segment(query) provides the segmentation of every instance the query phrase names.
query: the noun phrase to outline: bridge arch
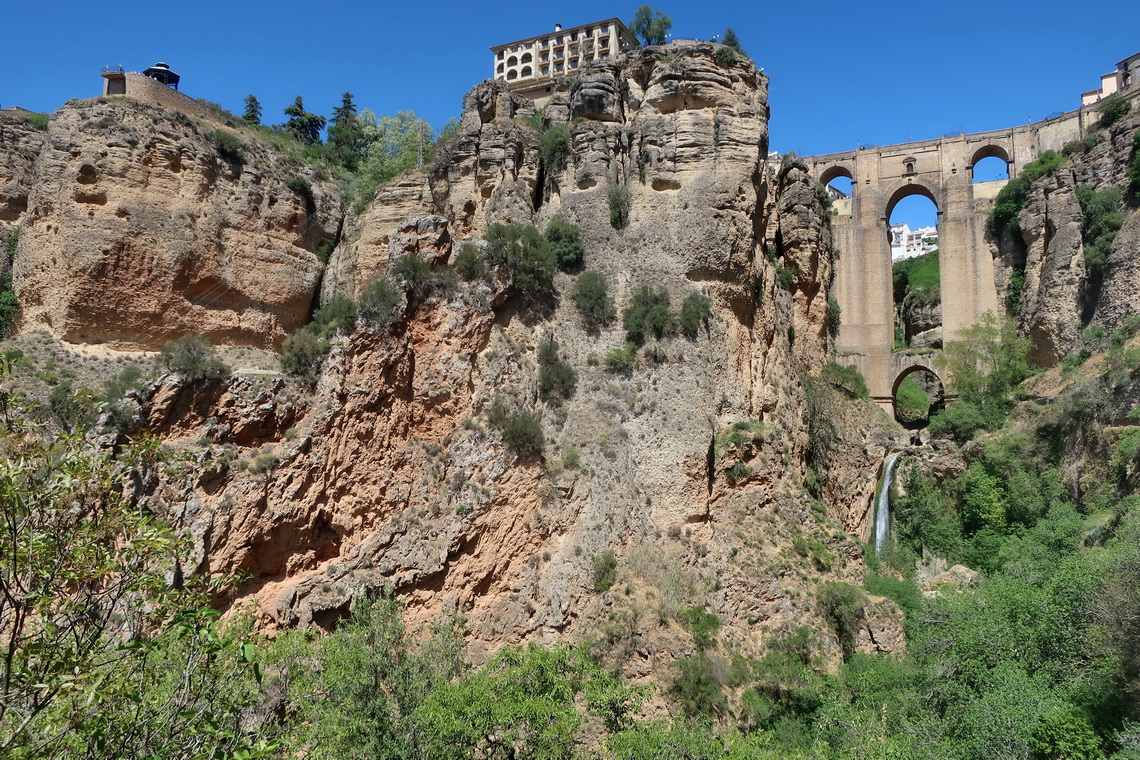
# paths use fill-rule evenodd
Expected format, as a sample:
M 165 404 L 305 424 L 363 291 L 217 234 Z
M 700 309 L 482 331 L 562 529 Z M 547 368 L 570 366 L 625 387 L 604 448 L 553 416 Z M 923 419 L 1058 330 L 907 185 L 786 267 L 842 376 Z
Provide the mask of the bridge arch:
M 845 165 L 841 164 L 835 164 L 826 168 L 819 176 L 819 182 L 826 187 L 829 184 L 834 180 L 841 177 L 854 181 L 853 173 L 851 169 Z
M 944 380 L 933 366 L 931 361 L 914 361 L 898 372 L 892 384 L 891 398 L 893 414 L 896 420 L 905 426 L 913 428 L 926 426 L 932 414 L 943 407 L 946 399 L 946 388 Z M 904 388 L 904 381 L 917 375 L 923 376 L 924 382 L 918 384 L 917 391 L 914 385 L 909 386 L 909 390 L 916 395 L 917 399 L 911 398 L 909 394 L 899 394 Z
M 935 206 L 939 214 L 942 214 L 943 206 L 940 189 L 931 188 L 921 181 L 907 180 L 893 183 L 884 194 L 887 200 L 881 217 L 888 222 L 895 207 L 903 198 L 915 195 L 920 195 L 929 199 Z

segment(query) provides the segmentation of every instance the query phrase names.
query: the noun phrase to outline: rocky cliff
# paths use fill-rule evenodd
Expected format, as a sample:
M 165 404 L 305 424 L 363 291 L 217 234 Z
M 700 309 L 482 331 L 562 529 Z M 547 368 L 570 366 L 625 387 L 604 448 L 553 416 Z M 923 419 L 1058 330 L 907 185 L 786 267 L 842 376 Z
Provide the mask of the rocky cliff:
M 33 167 L 44 141 L 44 133 L 23 118 L 0 116 L 0 250 L 4 249 L 10 235 L 22 222 L 28 208 L 29 197 L 34 181 Z M 0 264 L 5 274 L 11 264 L 5 258 Z
M 1125 223 L 1115 238 L 1102 273 L 1089 272 L 1085 255 L 1086 242 L 1082 235 L 1082 209 L 1076 193 L 1078 185 L 1098 190 L 1129 187 L 1127 172 L 1133 157 L 1132 139 L 1140 124 L 1140 113 L 1134 112 L 1107 129 L 1092 132 L 1087 145 L 1075 143 L 1064 165 L 1034 183 L 1018 220 L 1021 234 L 1016 240 L 1007 235 L 1000 249 L 1006 267 L 1024 266 L 1024 284 L 1016 316 L 1022 331 L 1034 342 L 1034 361 L 1045 366 L 1058 362 L 1077 346 L 1082 329 L 1096 323 L 1111 331 L 1120 327 L 1125 319 L 1135 313 L 1140 290 L 1140 269 L 1136 263 L 1140 250 L 1140 219 L 1134 203 L 1126 203 L 1121 209 Z
M 54 115 L 32 169 L 24 171 L 27 212 L 15 268 L 15 286 L 21 302 L 23 329 L 41 329 L 72 343 L 105 343 L 115 347 L 153 349 L 182 334 L 195 333 L 220 343 L 273 347 L 307 321 L 322 269 L 315 251 L 336 236 L 341 218 L 339 193 L 332 184 L 317 181 L 301 164 L 284 160 L 257 134 L 191 118 L 163 107 L 126 100 L 99 100 L 71 102 Z M 218 131 L 231 135 L 239 148 L 223 153 Z M 21 195 L 13 192 L 8 208 L 19 206 Z
M 675 310 L 690 294 L 707 296 L 711 312 L 692 339 L 674 333 L 638 352 L 629 373 L 610 372 L 598 358 L 627 344 L 620 318 L 597 332 L 585 329 L 569 295 L 579 272 L 557 273 L 550 298 L 523 300 L 503 278 L 403 293 L 393 325 L 361 326 L 335 343 L 314 386 L 280 378 L 243 378 L 223 385 L 164 379 L 143 405 L 144 423 L 182 457 L 140 479 L 137 491 L 189 531 L 196 547 L 187 572 L 218 576 L 239 572 L 218 603 L 251 610 L 262 627 L 335 624 L 360 592 L 391 585 L 404 597 L 411 620 L 424 623 L 446 610 L 465 611 L 473 644 L 489 652 L 507 642 L 597 638 L 633 677 L 658 673 L 694 646 L 677 613 L 702 606 L 721 617 L 721 638 L 733 651 L 760 653 L 769 639 L 804 623 L 825 629 L 812 590 L 827 579 L 862 579 L 862 544 L 877 467 L 897 431 L 873 407 L 829 390 L 825 404 L 808 404 L 808 379 L 828 360 L 827 301 L 833 262 L 830 227 L 806 167 L 795 161 L 767 167 L 767 78 L 746 58 L 718 66 L 713 44 L 640 50 L 619 62 L 590 66 L 540 112 L 499 83 L 483 83 L 466 95 L 460 131 L 426 170 L 384 185 L 359 214 L 349 214 L 320 285 L 320 298 L 355 296 L 413 252 L 444 273 L 462 245 L 483 249 L 482 234 L 496 222 L 545 227 L 556 215 L 579 227 L 587 269 L 604 275 L 619 312 L 639 286 L 665 289 Z M 207 126 L 141 104 L 88 102 L 69 106 L 55 116 L 40 156 L 16 270 L 28 328 L 44 327 L 65 340 L 154 347 L 169 335 L 193 332 L 226 342 L 273 346 L 304 321 L 322 271 L 313 251 L 338 228 L 336 194 L 312 176 L 312 203 L 289 190 L 261 143 L 242 136 L 246 156 L 240 164 L 222 157 Z M 504 406 L 537 412 L 543 429 L 542 454 L 517 456 L 493 421 Z M 576 392 L 560 403 L 540 398 L 538 346 L 551 339 L 577 375 Z M 892 603 L 874 601 L 860 648 L 893 651 L 902 645 L 901 616 Z M 828 467 L 811 432 L 821 409 L 844 417 L 826 439 L 832 451 L 851 444 L 859 455 Z M 543 159 L 539 140 L 556 128 L 569 133 L 565 162 Z M 628 219 L 614 222 L 614 198 L 628 201 Z M 114 129 L 90 130 L 111 116 Z

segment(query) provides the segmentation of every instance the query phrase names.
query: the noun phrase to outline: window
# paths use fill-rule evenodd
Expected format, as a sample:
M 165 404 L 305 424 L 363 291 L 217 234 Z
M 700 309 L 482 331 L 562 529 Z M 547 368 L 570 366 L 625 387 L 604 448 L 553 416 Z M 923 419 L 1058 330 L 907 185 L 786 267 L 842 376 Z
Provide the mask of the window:
M 526 66 L 520 71 L 520 76 L 524 77 L 528 77 L 532 75 L 532 69 L 530 66 Z
M 502 60 L 504 57 L 504 51 L 500 50 L 497 55 L 497 60 Z

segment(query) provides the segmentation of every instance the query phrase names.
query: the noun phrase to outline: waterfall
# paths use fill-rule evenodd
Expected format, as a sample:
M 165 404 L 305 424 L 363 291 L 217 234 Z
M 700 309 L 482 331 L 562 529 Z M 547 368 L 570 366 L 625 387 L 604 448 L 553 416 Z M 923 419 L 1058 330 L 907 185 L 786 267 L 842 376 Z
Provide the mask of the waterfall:
M 884 473 L 880 485 L 877 497 L 875 519 L 874 544 L 877 554 L 882 551 L 888 539 L 890 522 L 890 492 L 894 471 L 898 461 L 899 454 L 895 453 L 886 460 Z

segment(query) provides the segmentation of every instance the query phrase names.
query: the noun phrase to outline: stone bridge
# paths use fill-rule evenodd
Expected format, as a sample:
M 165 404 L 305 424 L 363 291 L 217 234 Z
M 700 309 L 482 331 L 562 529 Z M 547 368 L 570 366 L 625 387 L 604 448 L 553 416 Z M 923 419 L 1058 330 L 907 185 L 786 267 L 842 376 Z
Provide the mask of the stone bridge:
M 893 353 L 894 311 L 889 226 L 890 215 L 900 199 L 917 194 L 929 198 L 937 207 L 940 257 L 943 340 L 952 341 L 989 310 L 998 313 L 1000 300 L 995 281 L 995 244 L 986 236 L 985 221 L 997 193 L 1009 180 L 973 183 L 974 164 L 993 155 L 1006 162 L 1011 178 L 1046 150 L 1060 150 L 1064 143 L 1082 138 L 1095 117 L 1095 108 L 1085 108 L 1029 125 L 975 134 L 960 134 L 937 139 L 802 158 L 816 178 L 825 185 L 838 177 L 848 177 L 852 184 L 851 198 L 838 200 L 833 223 L 835 245 L 839 253 L 833 292 L 843 311 L 836 345 L 839 363 L 854 364 L 862 372 L 876 401 L 891 413 L 897 386 L 906 375 L 923 368 L 939 374 L 931 354 Z

